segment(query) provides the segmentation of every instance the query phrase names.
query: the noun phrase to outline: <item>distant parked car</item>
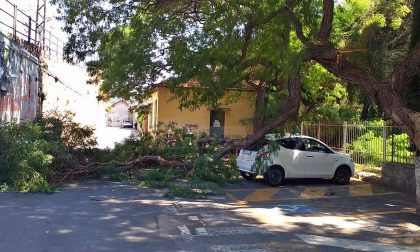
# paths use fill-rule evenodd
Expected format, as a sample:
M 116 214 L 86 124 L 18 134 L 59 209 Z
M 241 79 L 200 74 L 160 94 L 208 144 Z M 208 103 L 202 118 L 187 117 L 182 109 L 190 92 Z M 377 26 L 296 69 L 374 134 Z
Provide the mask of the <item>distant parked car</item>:
M 354 173 L 354 163 L 349 155 L 337 153 L 325 144 L 319 140 L 308 136 L 296 135 L 298 136 L 291 136 L 278 139 L 264 140 L 254 144 L 250 148 L 241 150 L 236 161 L 239 171 L 244 178 L 250 180 L 256 177 L 256 175 L 263 175 L 266 182 L 274 186 L 281 185 L 285 179 L 294 178 L 318 178 L 331 179 L 338 184 L 347 184 Z
M 129 120 L 124 120 L 123 123 L 123 128 L 132 128 L 133 126 L 132 122 Z

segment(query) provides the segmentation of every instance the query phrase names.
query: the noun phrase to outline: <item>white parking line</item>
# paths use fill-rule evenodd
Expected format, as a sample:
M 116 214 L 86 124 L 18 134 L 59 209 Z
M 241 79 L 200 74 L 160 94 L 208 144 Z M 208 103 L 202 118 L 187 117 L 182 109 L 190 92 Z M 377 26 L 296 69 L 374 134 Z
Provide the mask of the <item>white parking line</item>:
M 178 211 L 177 210 L 173 205 L 170 205 L 166 207 L 171 214 L 174 215 L 178 215 Z
M 219 228 L 208 228 L 206 229 L 208 234 L 206 235 L 210 236 L 227 235 L 235 235 L 250 234 L 257 233 L 264 234 L 273 233 L 269 231 L 268 230 L 256 227 L 221 227 Z
M 219 245 L 211 246 L 210 249 L 215 252 L 271 252 L 275 251 L 278 252 L 283 250 L 278 250 L 266 249 L 256 248 L 251 244 L 240 244 L 238 245 Z
M 178 228 L 181 232 L 182 237 L 187 241 L 191 241 L 193 237 L 189 229 L 184 225 L 180 225 L 182 226 L 178 226 Z
M 221 214 L 222 215 L 205 214 L 201 214 L 202 220 L 203 222 L 207 222 L 224 221 L 243 221 L 243 220 L 239 218 L 231 217 Z
M 197 235 L 204 236 L 208 235 L 206 228 L 202 227 L 198 227 L 197 229 L 196 227 L 196 231 Z
M 310 244 L 317 245 L 336 247 L 361 251 L 398 251 L 400 252 L 405 251 L 409 252 L 420 251 L 419 247 L 404 246 L 388 244 L 355 240 L 347 239 L 343 239 L 327 237 L 311 235 L 297 234 L 295 235 L 305 242 Z
M 189 221 L 190 220 L 197 221 L 199 220 L 198 216 L 188 216 Z

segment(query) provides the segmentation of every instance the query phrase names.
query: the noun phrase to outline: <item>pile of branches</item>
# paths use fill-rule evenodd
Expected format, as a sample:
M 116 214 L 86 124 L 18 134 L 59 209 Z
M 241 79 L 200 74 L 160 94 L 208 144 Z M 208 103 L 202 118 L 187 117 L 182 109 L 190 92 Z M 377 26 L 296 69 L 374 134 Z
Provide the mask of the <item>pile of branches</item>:
M 112 161 L 104 163 L 97 162 L 86 164 L 81 164 L 77 165 L 74 169 L 68 169 L 56 172 L 53 180 L 54 183 L 60 183 L 65 181 L 71 178 L 75 178 L 92 174 L 99 171 L 104 168 L 112 166 L 115 170 L 115 172 L 120 173 L 132 174 L 134 171 L 141 170 L 149 169 L 152 167 L 166 167 L 180 171 L 180 175 L 172 177 L 173 180 L 177 179 L 184 178 L 187 174 L 192 168 L 191 164 L 182 159 L 176 160 L 167 160 L 159 156 L 142 156 L 128 162 L 124 162 Z

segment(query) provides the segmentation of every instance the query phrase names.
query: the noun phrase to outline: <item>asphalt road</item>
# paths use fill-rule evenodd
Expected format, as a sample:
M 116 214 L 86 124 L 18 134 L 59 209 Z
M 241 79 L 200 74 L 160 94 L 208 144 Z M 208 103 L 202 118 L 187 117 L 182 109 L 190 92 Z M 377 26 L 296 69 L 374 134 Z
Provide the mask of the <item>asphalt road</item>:
M 226 196 L 215 196 L 205 200 L 166 199 L 162 197 L 163 190 L 141 189 L 131 183 L 103 182 L 93 182 L 71 185 L 54 194 L 0 193 L 0 251 L 201 251 L 394 251 L 420 251 L 420 216 L 415 213 L 414 196 L 396 192 L 385 188 L 354 180 L 347 186 L 337 186 L 327 181 L 313 180 L 288 181 L 284 186 L 275 188 L 267 186 L 259 181 L 245 182 L 226 186 Z

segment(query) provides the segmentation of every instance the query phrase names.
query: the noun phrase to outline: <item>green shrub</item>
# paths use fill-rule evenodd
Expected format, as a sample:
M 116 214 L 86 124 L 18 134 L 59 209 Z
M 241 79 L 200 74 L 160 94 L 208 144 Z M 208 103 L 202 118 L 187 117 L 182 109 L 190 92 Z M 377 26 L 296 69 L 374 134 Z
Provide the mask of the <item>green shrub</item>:
M 359 137 L 350 144 L 349 147 L 352 158 L 364 164 L 369 164 L 374 166 L 381 167 L 383 162 L 383 136 L 380 134 L 378 134 L 373 130 L 366 133 Z M 398 162 L 406 162 L 407 158 L 414 155 L 413 151 L 411 150 L 411 146 L 409 138 L 406 134 L 394 134 L 392 138 L 392 136 L 387 137 L 386 149 L 387 155 L 386 159 L 389 163 L 391 161 Z
M 235 161 L 235 156 L 229 156 L 221 160 L 215 161 L 211 158 L 207 156 L 200 156 L 194 160 L 193 167 L 192 171 L 188 174 L 188 178 L 198 180 L 215 182 L 217 183 L 230 182 L 237 179 L 239 177 L 239 173 L 236 168 Z
M 82 127 L 78 124 L 71 121 L 71 114 L 67 113 L 61 116 L 57 113 L 50 116 L 39 117 L 30 123 L 15 124 L 13 123 L 0 126 L 0 178 L 1 190 L 34 191 L 46 192 L 53 189 L 49 182 L 53 179 L 55 173 L 68 169 L 72 169 L 74 165 L 78 163 L 80 158 L 77 154 L 77 149 L 91 147 L 97 142 L 93 137 L 93 129 L 88 127 Z

